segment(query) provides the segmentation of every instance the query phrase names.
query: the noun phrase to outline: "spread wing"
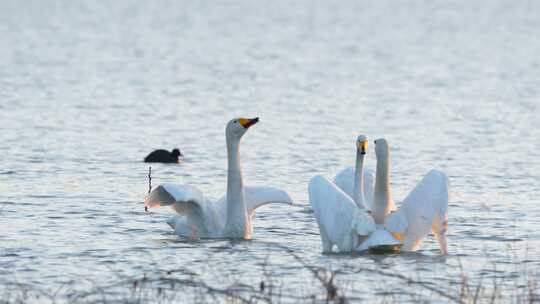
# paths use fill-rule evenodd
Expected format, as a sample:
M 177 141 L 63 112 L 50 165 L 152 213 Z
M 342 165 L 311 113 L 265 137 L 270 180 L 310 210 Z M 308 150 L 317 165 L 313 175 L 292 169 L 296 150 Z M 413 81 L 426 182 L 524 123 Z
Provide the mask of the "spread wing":
M 344 169 L 337 174 L 334 179 L 334 183 L 344 192 L 352 198 L 353 196 L 354 182 L 355 168 L 351 166 Z M 364 169 L 364 197 L 367 203 L 367 206 L 369 209 L 373 209 L 373 198 L 375 179 L 375 172 L 370 169 Z
M 337 245 L 340 251 L 352 251 L 358 244 L 358 234 L 367 234 L 375 229 L 375 225 L 373 219 L 368 215 L 357 207 L 351 198 L 336 185 L 324 177 L 319 175 L 312 178 L 308 186 L 309 196 L 309 201 L 312 208 L 318 224 L 323 244 L 323 251 L 327 252 L 330 251 L 333 244 Z
M 448 216 L 447 212 L 448 204 L 448 180 L 446 176 L 443 172 L 436 170 L 431 170 L 417 185 L 404 200 L 400 209 L 389 216 L 389 220 L 394 217 L 394 224 L 401 225 L 405 222 L 406 228 L 404 231 L 404 243 L 403 250 L 417 250 L 422 239 L 431 231 L 435 234 L 440 248 L 443 253 L 447 253 L 446 234 Z
M 252 216 L 255 210 L 259 207 L 268 204 L 272 203 L 285 204 L 292 205 L 293 202 L 289 195 L 284 191 L 273 187 L 261 186 L 253 186 L 249 187 L 244 187 L 244 197 L 246 204 L 247 210 L 249 215 Z
M 193 186 L 187 185 L 176 185 L 167 183 L 161 185 L 156 188 L 146 197 L 144 202 L 146 207 L 152 208 L 166 206 L 171 206 L 178 214 L 189 216 L 201 216 L 205 209 L 205 200 L 204 196 L 200 190 Z

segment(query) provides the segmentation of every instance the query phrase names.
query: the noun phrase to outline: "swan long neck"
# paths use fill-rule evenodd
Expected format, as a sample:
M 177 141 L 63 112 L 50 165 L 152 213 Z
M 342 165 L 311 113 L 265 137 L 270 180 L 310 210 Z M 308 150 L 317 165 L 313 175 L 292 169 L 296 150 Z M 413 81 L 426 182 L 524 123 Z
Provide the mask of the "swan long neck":
M 383 224 L 385 216 L 390 212 L 391 206 L 391 196 L 389 182 L 389 154 L 385 153 L 382 157 L 378 157 L 377 160 L 376 176 L 374 197 L 373 216 L 377 224 Z
M 239 140 L 232 139 L 227 138 L 228 165 L 227 186 L 227 191 L 226 195 L 227 201 L 227 213 L 226 230 L 231 234 L 236 235 L 239 237 L 246 237 L 246 227 L 249 226 L 246 206 L 244 201 L 243 182 L 240 163 L 239 148 Z
M 355 171 L 353 191 L 353 199 L 357 206 L 361 209 L 367 209 L 366 207 L 364 193 L 364 171 L 363 167 L 364 160 L 364 156 L 359 149 L 357 149 L 356 160 Z

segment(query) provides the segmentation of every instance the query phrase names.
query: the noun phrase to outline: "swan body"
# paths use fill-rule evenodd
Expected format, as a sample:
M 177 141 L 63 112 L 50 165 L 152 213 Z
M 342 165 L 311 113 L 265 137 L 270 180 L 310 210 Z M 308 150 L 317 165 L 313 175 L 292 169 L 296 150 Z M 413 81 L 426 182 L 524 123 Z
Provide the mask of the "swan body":
M 239 144 L 242 136 L 248 128 L 258 122 L 258 118 L 250 119 L 241 118 L 232 120 L 227 124 L 226 133 L 228 160 L 227 193 L 216 202 L 206 198 L 198 188 L 188 185 L 163 184 L 154 189 L 145 199 L 145 206 L 150 208 L 164 206 L 170 206 L 179 214 L 168 222 L 177 235 L 193 238 L 236 238 L 251 239 L 253 231 L 252 224 L 252 218 L 256 209 L 261 206 L 272 203 L 292 204 L 292 200 L 287 193 L 279 189 L 271 187 L 244 187 L 239 160 Z

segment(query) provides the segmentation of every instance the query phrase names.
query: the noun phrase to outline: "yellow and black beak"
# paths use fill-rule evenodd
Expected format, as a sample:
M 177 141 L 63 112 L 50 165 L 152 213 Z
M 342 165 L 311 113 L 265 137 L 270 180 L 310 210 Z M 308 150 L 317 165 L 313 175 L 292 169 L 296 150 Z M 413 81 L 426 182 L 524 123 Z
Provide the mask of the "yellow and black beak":
M 258 122 L 260 118 L 256 117 L 251 119 L 241 118 L 239 119 L 239 123 L 245 128 L 247 129 Z
M 362 140 L 364 141 L 360 141 L 356 144 L 358 145 L 358 149 L 360 150 L 361 154 L 365 155 L 367 153 L 368 147 L 368 141 L 366 140 Z

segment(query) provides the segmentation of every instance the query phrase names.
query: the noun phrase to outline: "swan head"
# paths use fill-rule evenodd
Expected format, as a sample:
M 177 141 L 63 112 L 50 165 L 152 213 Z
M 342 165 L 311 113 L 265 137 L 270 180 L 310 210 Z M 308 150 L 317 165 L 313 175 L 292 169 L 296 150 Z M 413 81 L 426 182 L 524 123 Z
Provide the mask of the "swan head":
M 379 158 L 383 159 L 387 157 L 389 153 L 389 147 L 387 141 L 383 138 L 379 138 L 374 141 L 375 145 L 375 149 L 376 157 Z
M 226 127 L 226 136 L 229 138 L 233 138 L 240 139 L 248 129 L 259 121 L 259 117 L 257 117 L 249 119 L 250 118 L 236 118 L 229 121 Z
M 361 154 L 364 155 L 367 153 L 368 145 L 368 141 L 366 136 L 364 135 L 359 135 L 356 143 L 358 151 L 360 151 Z

